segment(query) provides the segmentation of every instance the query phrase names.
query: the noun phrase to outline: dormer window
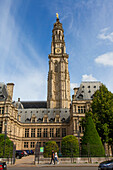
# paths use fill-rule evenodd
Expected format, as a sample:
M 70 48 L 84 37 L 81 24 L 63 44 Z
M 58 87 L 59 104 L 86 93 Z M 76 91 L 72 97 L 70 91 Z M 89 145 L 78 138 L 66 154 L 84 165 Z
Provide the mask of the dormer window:
M 32 123 L 36 122 L 35 121 L 35 117 L 33 118 L 32 119 Z
M 65 122 L 65 118 L 61 118 L 63 119 L 60 121 Z
M 76 98 L 83 99 L 83 95 L 81 94 Z
M 41 123 L 43 120 L 43 118 L 38 118 L 37 122 Z
M 51 122 L 51 123 L 55 121 L 55 118 L 50 118 L 49 122 Z
M 59 118 L 60 117 L 56 118 L 56 122 L 58 123 L 59 122 Z
M 47 118 L 44 118 L 44 122 L 46 123 L 47 122 Z

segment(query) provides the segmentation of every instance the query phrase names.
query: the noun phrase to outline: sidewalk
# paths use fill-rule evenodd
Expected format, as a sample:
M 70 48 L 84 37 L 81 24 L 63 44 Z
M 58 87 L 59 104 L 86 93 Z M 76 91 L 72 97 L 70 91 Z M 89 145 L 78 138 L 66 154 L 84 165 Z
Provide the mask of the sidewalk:
M 55 164 L 49 164 L 49 162 L 47 163 L 39 164 L 35 165 L 34 162 L 34 155 L 29 155 L 31 156 L 24 157 L 21 159 L 16 159 L 16 161 L 15 165 L 8 165 L 8 167 L 15 167 L 13 166 L 20 167 L 98 167 L 98 163 L 91 163 L 93 164 L 89 163 L 82 163 L 84 164 L 80 163 L 82 164 L 74 163 L 64 163 L 66 164 L 62 163 L 57 164 L 53 165 Z

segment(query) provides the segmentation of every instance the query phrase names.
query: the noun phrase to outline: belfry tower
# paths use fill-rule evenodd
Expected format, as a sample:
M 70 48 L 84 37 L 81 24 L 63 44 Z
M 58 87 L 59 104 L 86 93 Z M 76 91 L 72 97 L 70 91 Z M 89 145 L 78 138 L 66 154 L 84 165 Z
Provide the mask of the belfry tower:
M 48 82 L 48 86 L 47 103 L 47 107 L 50 108 L 70 108 L 71 99 L 70 96 L 70 78 L 68 68 L 68 54 L 66 53 L 66 49 L 64 39 L 64 31 L 58 17 L 58 13 L 57 16 L 56 22 L 52 31 L 52 36 L 51 51 L 51 55 L 50 53 L 48 57 L 49 59 L 49 63 Z

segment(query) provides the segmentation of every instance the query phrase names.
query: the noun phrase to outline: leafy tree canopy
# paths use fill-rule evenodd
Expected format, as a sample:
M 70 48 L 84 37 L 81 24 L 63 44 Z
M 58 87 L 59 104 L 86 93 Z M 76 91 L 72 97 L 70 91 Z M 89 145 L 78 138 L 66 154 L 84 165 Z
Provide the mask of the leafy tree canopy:
M 57 151 L 58 153 L 59 149 L 58 146 L 55 141 L 49 141 L 45 143 L 44 152 L 44 157 L 51 157 L 52 151 L 53 148 L 54 152 Z
M 4 157 L 12 157 L 13 149 L 13 142 L 7 137 L 6 136 L 6 140 L 4 134 L 0 134 L 0 157 L 3 157 L 3 150 L 4 152 Z
M 113 143 L 113 136 L 112 138 L 113 130 L 113 94 L 109 91 L 108 90 L 106 87 L 107 86 L 102 85 L 101 87 L 100 85 L 100 89 L 96 91 L 94 95 L 92 104 L 91 106 L 93 115 L 93 119 L 96 125 L 97 130 L 101 138 L 103 143 L 105 142 L 108 143 Z
M 78 140 L 75 136 L 71 135 L 67 135 L 69 136 L 65 136 L 62 140 L 61 147 L 61 151 L 64 157 L 65 156 L 73 156 L 71 155 L 75 156 L 78 156 L 79 154 L 79 147 Z

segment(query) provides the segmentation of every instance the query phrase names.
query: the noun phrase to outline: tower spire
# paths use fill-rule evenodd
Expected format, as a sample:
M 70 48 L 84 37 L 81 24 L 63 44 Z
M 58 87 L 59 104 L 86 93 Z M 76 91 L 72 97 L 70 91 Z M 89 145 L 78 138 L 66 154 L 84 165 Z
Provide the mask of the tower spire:
M 64 31 L 62 25 L 62 23 L 60 23 L 58 13 L 56 13 L 56 16 L 57 18 L 52 31 L 52 39 L 51 48 L 51 52 L 49 55 L 49 63 L 48 82 L 48 86 L 47 103 L 47 107 L 50 108 L 69 108 L 70 106 L 71 99 L 70 96 L 70 78 L 68 68 L 68 55 L 66 52 L 66 50 L 64 38 Z

